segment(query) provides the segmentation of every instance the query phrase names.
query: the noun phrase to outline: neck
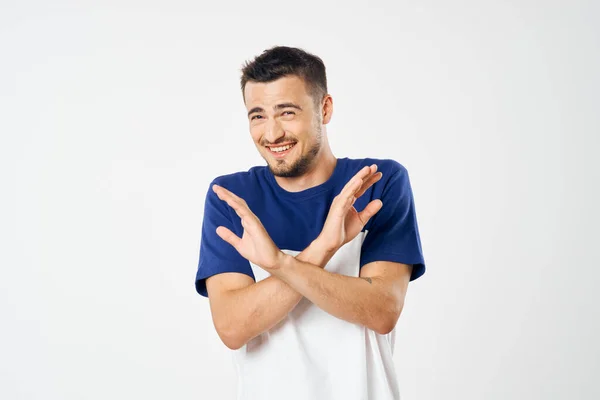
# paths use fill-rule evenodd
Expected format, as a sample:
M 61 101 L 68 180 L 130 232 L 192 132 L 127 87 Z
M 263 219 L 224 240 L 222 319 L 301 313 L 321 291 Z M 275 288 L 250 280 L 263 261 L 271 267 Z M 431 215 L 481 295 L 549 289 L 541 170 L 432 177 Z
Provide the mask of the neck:
M 328 146 L 323 146 L 321 153 L 315 158 L 312 166 L 306 173 L 298 177 L 288 178 L 275 176 L 276 181 L 284 190 L 291 192 L 298 192 L 321 184 L 327 181 L 332 175 L 338 159 L 333 154 Z

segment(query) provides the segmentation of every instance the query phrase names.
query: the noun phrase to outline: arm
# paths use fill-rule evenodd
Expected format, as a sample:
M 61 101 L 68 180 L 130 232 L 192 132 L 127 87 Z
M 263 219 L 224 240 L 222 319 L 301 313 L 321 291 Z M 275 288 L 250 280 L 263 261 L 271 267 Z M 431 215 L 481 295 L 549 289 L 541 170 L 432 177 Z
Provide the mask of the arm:
M 299 302 L 303 296 L 276 276 L 271 276 L 255 283 L 252 278 L 244 274 L 238 274 L 223 273 L 207 278 L 207 287 L 213 322 L 220 338 L 226 346 L 232 349 L 237 349 L 241 347 L 253 338 L 270 329 L 283 319 Z M 313 268 L 322 269 L 334 254 L 325 250 L 317 238 L 303 251 L 294 258 L 303 262 L 308 262 Z
M 368 233 L 362 244 L 360 263 L 362 267 L 358 278 L 330 274 L 326 271 L 315 271 L 314 267 L 289 258 L 283 252 L 278 256 L 283 258 L 282 268 L 270 272 L 281 278 L 322 309 L 339 318 L 364 325 L 380 333 L 387 333 L 393 329 L 403 308 L 408 282 L 417 278 L 424 273 L 425 267 L 421 247 L 411 186 L 407 171 L 401 166 L 387 181 L 379 194 L 384 205 L 371 222 Z
M 241 220 L 244 231 L 242 239 L 223 226 L 217 227 L 217 234 L 236 249 L 243 257 L 281 279 L 280 284 L 288 283 L 286 289 L 297 292 L 303 290 L 311 296 L 311 300 L 341 318 L 360 322 L 379 331 L 386 330 L 392 315 L 398 315 L 397 306 L 391 303 L 396 285 L 385 285 L 399 268 L 388 268 L 385 272 L 375 266 L 365 269 L 383 280 L 383 284 L 376 283 L 376 289 L 361 286 L 367 281 L 359 282 L 358 278 L 351 278 L 326 272 L 317 265 L 286 255 L 277 248 L 258 219 L 248 207 L 245 201 L 224 188 L 215 185 L 214 189 L 218 196 L 234 209 Z M 355 200 L 369 187 L 381 178 L 381 173 L 376 173 L 376 166 L 362 168 L 333 201 L 322 231 L 314 243 L 319 243 L 330 257 L 342 246 L 354 238 L 362 229 L 366 223 L 382 207 L 382 202 L 378 200 L 371 201 L 360 214 L 353 207 Z M 368 302 L 358 302 L 347 305 L 342 304 L 344 297 L 338 297 L 340 289 L 349 279 L 353 282 L 348 289 L 341 290 L 345 294 L 361 289 L 368 298 Z M 325 293 L 317 291 L 311 292 L 299 283 L 308 281 L 311 286 L 318 285 L 321 278 L 325 279 L 326 285 L 331 285 L 329 303 L 321 301 Z M 357 308 L 374 306 L 383 295 L 388 296 L 383 307 L 393 309 L 394 313 L 376 312 L 369 308 L 363 308 L 361 314 L 373 314 L 373 318 L 356 317 Z M 270 305 L 283 299 L 263 297 L 261 293 L 262 302 L 252 309 L 258 313 L 267 301 Z M 290 310 L 304 293 L 300 293 L 296 299 L 293 294 L 288 297 Z M 249 319 L 263 317 L 264 314 L 248 315 L 248 310 L 243 307 L 241 313 Z M 235 311 L 218 309 L 213 311 L 213 315 L 219 313 L 227 315 Z M 282 313 L 274 323 L 282 319 L 289 309 L 277 309 Z M 226 332 L 226 326 L 234 326 L 234 322 L 224 322 L 220 329 Z M 241 302 L 232 302 L 232 308 L 246 306 Z M 236 337 L 236 333 L 229 329 L 230 337 Z M 240 346 L 240 340 L 232 340 Z M 330 306 L 336 302 L 338 308 Z M 311 271 L 301 271 L 302 267 Z M 252 283 L 249 277 L 247 285 Z M 258 291 L 252 291 L 258 297 Z M 245 289 L 249 294 L 252 289 Z
M 392 262 L 372 262 L 362 267 L 359 278 L 331 273 L 311 264 L 282 253 L 281 267 L 271 272 L 323 310 L 341 319 L 365 326 L 381 334 L 389 333 L 395 326 L 403 308 L 406 293 L 411 273 L 411 265 Z

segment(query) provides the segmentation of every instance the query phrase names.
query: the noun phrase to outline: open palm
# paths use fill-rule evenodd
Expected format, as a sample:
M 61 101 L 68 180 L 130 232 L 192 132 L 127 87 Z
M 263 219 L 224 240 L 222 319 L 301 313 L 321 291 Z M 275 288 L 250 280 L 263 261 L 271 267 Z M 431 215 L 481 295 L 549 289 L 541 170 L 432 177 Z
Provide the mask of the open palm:
M 218 185 L 214 185 L 213 189 L 220 199 L 226 202 L 231 206 L 240 218 L 242 226 L 244 229 L 241 239 L 229 229 L 223 226 L 219 226 L 216 231 L 221 238 L 230 244 L 245 258 L 251 262 L 265 269 L 271 269 L 278 268 L 283 253 L 277 247 L 259 219 L 250 209 L 244 200 L 228 190 Z
M 377 165 L 363 167 L 346 185 L 338 195 L 334 198 L 322 231 L 319 236 L 326 244 L 328 248 L 335 250 L 347 243 L 355 238 L 372 216 L 382 208 L 382 203 L 379 199 L 371 201 L 360 213 L 353 206 L 357 198 L 364 194 L 368 188 L 381 179 L 382 173 L 377 171 Z

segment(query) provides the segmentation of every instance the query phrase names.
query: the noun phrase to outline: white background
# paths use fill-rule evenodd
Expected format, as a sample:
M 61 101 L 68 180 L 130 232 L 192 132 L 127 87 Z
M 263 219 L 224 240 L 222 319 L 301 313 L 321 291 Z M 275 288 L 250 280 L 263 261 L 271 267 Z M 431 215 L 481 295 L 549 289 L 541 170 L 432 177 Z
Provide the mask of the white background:
M 600 67 L 600 7 L 593 1 L 460 1 L 346 2 L 344 6 L 314 2 L 179 2 L 175 1 L 34 2 L 0 0 L 0 227 L 0 399 L 235 399 L 236 381 L 229 351 L 219 340 L 212 325 L 208 302 L 194 290 L 204 198 L 212 177 L 264 164 L 250 138 L 239 85 L 241 64 L 274 44 L 297 46 L 321 56 L 326 65 L 335 111 L 328 131 L 335 156 L 393 158 L 408 168 L 411 177 L 427 270 L 426 275 L 410 284 L 406 304 L 399 322 L 395 357 L 403 400 L 464 399 L 600 399 L 600 338 L 598 303 L 600 168 L 598 158 Z

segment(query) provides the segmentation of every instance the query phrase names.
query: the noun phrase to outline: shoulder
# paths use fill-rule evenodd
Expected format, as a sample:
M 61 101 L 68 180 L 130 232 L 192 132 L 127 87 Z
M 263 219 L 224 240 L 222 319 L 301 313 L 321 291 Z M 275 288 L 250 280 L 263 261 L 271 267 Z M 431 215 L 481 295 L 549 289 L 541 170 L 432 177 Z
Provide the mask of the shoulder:
M 216 184 L 223 187 L 241 197 L 255 194 L 257 186 L 262 186 L 266 176 L 265 172 L 266 166 L 253 166 L 249 170 L 220 175 L 213 178 L 208 188 L 209 192 L 212 192 L 212 185 Z
M 362 168 L 376 163 L 378 172 L 382 172 L 382 178 L 381 182 L 384 183 L 392 179 L 395 180 L 407 176 L 408 172 L 405 166 L 396 160 L 392 159 L 370 158 L 352 159 L 347 157 L 348 169 L 348 173 L 352 175 L 359 171 Z

